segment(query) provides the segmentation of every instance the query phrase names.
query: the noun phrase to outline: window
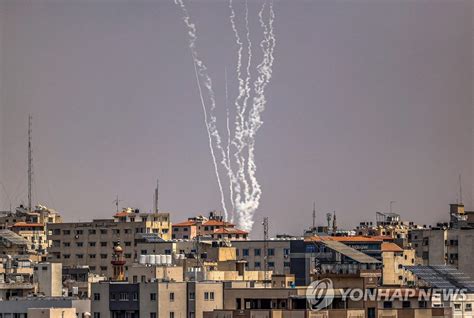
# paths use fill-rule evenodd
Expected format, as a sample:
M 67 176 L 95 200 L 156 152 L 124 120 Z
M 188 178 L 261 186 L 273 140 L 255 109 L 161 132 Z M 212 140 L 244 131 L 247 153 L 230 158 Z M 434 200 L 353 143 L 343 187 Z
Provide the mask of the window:
M 125 244 L 125 246 L 131 246 L 131 242 L 130 241 L 126 241 Z
M 126 257 L 124 258 L 131 258 L 131 254 L 127 253 L 123 255 Z
M 107 230 L 105 229 L 101 229 L 100 232 L 100 234 L 104 234 L 103 235 L 107 234 Z
M 155 312 L 150 312 L 150 318 L 156 318 L 157 316 Z
M 131 232 L 131 230 L 129 229 L 124 229 L 124 233 L 126 234 L 130 234 Z M 134 221 L 132 220 L 131 220 L 132 222 Z
M 65 259 L 69 259 L 70 257 L 70 255 L 68 254 L 64 254 L 63 257 Z
M 92 235 L 96 234 L 96 230 L 94 229 L 89 229 L 88 233 L 91 235 Z
M 283 251 L 285 256 L 291 255 L 290 254 L 290 249 L 288 248 L 284 248 Z
M 246 257 L 244 256 L 249 256 L 249 249 L 243 249 L 242 252 L 242 256 L 243 256 Z
M 106 247 L 107 246 L 107 242 L 101 242 L 101 247 Z
M 133 301 L 138 301 L 138 293 L 134 292 L 133 295 Z
M 195 300 L 195 292 L 190 292 L 189 295 L 189 299 L 191 300 Z
M 83 246 L 83 242 L 76 242 L 76 246 L 78 247 L 82 247 Z
M 258 249 L 254 249 L 254 256 L 260 256 L 261 254 L 261 250 L 259 247 Z
M 96 318 L 100 318 L 100 312 L 94 312 L 93 317 Z
M 214 292 L 210 292 L 209 294 L 211 302 L 212 301 L 214 301 Z
M 95 247 L 96 246 L 96 242 L 89 242 L 89 246 L 91 247 Z
M 169 297 L 170 301 L 173 302 L 175 298 L 175 296 L 174 292 L 170 292 Z
M 204 300 L 207 301 L 209 300 L 209 292 L 205 292 L 204 295 Z
M 70 243 L 69 242 L 65 242 L 63 243 L 64 247 L 70 247 Z
M 156 301 L 157 298 L 155 297 L 157 296 L 156 293 L 150 293 L 150 300 L 152 301 Z
M 383 304 L 383 308 L 388 309 L 392 308 L 392 302 L 390 301 L 384 301 Z
M 284 262 L 284 267 L 290 267 L 291 263 L 289 262 Z
M 270 268 L 274 268 L 275 267 L 275 263 L 273 262 L 268 262 L 268 267 Z
M 174 312 L 170 312 L 169 317 L 170 318 L 175 318 L 175 316 Z
M 70 235 L 70 230 L 63 230 L 63 235 Z
M 113 229 L 113 234 L 118 234 L 116 235 L 120 234 L 120 229 Z
M 83 234 L 83 230 L 76 230 L 76 234 L 78 235 L 82 235 Z
M 455 311 L 461 311 L 461 304 L 459 303 L 455 303 L 454 306 Z
M 128 301 L 129 299 L 129 294 L 127 293 L 122 292 L 121 294 L 120 292 L 119 299 L 121 301 Z
M 419 308 L 427 308 L 427 302 L 425 301 L 421 301 L 417 302 L 419 303 Z
M 260 268 L 261 267 L 261 263 L 259 262 L 255 262 L 254 264 L 254 268 Z
M 100 269 L 102 271 L 107 271 L 107 266 L 101 266 Z
M 465 306 L 465 311 L 467 312 L 471 312 L 472 310 L 472 305 L 471 303 L 467 303 Z
M 94 254 L 89 254 L 89 258 L 94 259 L 96 258 L 96 255 Z
M 402 303 L 402 307 L 405 308 L 410 308 L 411 306 L 411 302 L 409 301 L 403 301 Z
M 100 293 L 94 293 L 93 297 L 94 301 L 100 301 Z
M 106 259 L 107 258 L 107 254 L 100 254 L 101 258 L 102 259 Z
M 274 256 L 275 254 L 275 249 L 273 248 L 269 248 L 268 251 L 268 256 Z

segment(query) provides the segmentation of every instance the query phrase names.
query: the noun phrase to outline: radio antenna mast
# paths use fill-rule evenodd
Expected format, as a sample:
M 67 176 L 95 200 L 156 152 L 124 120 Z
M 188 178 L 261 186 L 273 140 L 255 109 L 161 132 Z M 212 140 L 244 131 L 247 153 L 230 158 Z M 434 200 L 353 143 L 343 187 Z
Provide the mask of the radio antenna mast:
M 154 213 L 158 213 L 159 207 L 158 205 L 159 201 L 159 179 L 157 179 L 157 182 L 154 194 L 154 207 L 153 209 Z
M 32 185 L 33 169 L 32 148 L 32 115 L 29 115 L 28 122 L 28 211 L 31 212 L 32 210 Z

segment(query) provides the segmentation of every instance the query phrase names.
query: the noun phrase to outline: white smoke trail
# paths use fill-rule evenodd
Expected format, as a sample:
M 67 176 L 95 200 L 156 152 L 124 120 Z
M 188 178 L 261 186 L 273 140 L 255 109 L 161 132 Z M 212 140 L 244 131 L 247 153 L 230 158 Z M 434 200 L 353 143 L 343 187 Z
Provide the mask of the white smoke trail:
M 230 214 L 230 220 L 232 224 L 234 221 L 235 206 L 233 198 L 234 198 L 233 190 L 234 186 L 234 177 L 231 164 L 230 157 L 231 159 L 230 153 L 231 139 L 230 118 L 229 114 L 228 95 L 228 87 L 227 72 L 227 68 L 225 68 L 225 95 L 226 117 L 227 139 L 227 145 L 226 149 L 227 153 L 227 162 L 229 182 L 229 191 L 232 210 L 229 214 Z
M 266 101 L 264 93 L 265 89 L 269 82 L 272 74 L 272 69 L 274 58 L 273 53 L 275 45 L 275 39 L 273 25 L 274 17 L 273 4 L 270 0 L 269 9 L 268 25 L 264 22 L 263 15 L 266 3 L 262 4 L 262 8 L 259 14 L 259 20 L 264 32 L 264 38 L 261 43 L 263 57 L 263 61 L 256 67 L 259 74 L 254 84 L 255 96 L 253 100 L 253 107 L 250 111 L 249 116 L 248 149 L 248 158 L 247 173 L 251 182 L 252 190 L 251 196 L 248 202 L 248 209 L 244 210 L 242 217 L 243 228 L 251 228 L 253 224 L 253 215 L 258 207 L 262 192 L 256 176 L 255 151 L 255 135 L 263 123 L 261 115 L 265 107 Z
M 273 27 L 274 17 L 273 4 L 271 0 L 268 6 L 268 22 L 264 21 L 264 15 L 268 0 L 265 0 L 259 13 L 259 21 L 264 33 L 260 46 L 263 54 L 262 62 L 256 66 L 258 76 L 253 84 L 253 93 L 252 106 L 247 110 L 252 91 L 250 84 L 251 80 L 252 46 L 250 34 L 248 4 L 245 0 L 245 24 L 247 47 L 247 57 L 245 71 L 247 78 L 243 79 L 243 70 L 242 55 L 244 46 L 235 22 L 235 12 L 233 7 L 232 0 L 229 0 L 230 20 L 238 48 L 236 70 L 238 82 L 238 94 L 234 103 L 236 108 L 235 133 L 231 139 L 230 118 L 228 100 L 227 69 L 225 81 L 227 143 L 226 150 L 222 145 L 220 136 L 216 124 L 217 120 L 214 114 L 216 103 L 211 80 L 207 72 L 207 68 L 198 56 L 195 44 L 196 40 L 196 27 L 191 21 L 183 0 L 174 0 L 182 8 L 185 23 L 188 29 L 189 45 L 194 62 L 195 72 L 204 113 L 204 117 L 209 139 L 209 144 L 221 195 L 221 200 L 226 220 L 229 215 L 227 211 L 216 157 L 214 153 L 213 141 L 222 158 L 220 162 L 226 170 L 229 180 L 229 192 L 232 209 L 231 216 L 232 223 L 236 215 L 238 219 L 238 224 L 243 230 L 250 231 L 253 225 L 253 216 L 258 207 L 262 192 L 256 176 L 255 151 L 255 135 L 263 123 L 261 116 L 266 104 L 265 89 L 271 78 L 274 58 L 273 53 L 275 45 L 275 39 Z M 208 114 L 201 86 L 201 80 L 208 91 L 210 105 Z M 236 172 L 234 174 L 231 156 L 235 161 Z M 235 146 L 235 151 L 231 153 L 231 146 Z M 243 154 L 247 147 L 247 157 Z
M 183 14 L 183 19 L 188 29 L 189 41 L 189 46 L 193 60 L 196 78 L 204 114 L 204 119 L 209 139 L 209 145 L 219 189 L 221 197 L 221 203 L 224 213 L 225 220 L 228 216 L 225 200 L 225 198 L 216 158 L 212 144 L 212 136 L 215 139 L 217 148 L 224 154 L 222 162 L 225 162 L 225 153 L 221 145 L 221 140 L 216 127 L 216 117 L 211 113 L 214 111 L 216 103 L 215 100 L 215 96 L 212 87 L 212 81 L 210 77 L 207 73 L 207 69 L 203 61 L 199 59 L 197 52 L 195 43 L 197 39 L 196 31 L 196 27 L 191 21 L 190 17 L 183 0 L 175 0 L 175 4 L 179 5 Z M 201 87 L 200 78 L 202 79 L 209 95 L 211 119 L 209 121 Z
M 245 88 L 245 83 L 242 77 L 242 58 L 243 44 L 236 26 L 235 19 L 235 11 L 233 8 L 233 1 L 229 0 L 229 8 L 231 12 L 230 19 L 231 24 L 235 37 L 237 46 L 238 44 L 237 59 L 237 65 L 236 70 L 238 82 L 238 95 L 235 101 L 236 111 L 235 132 L 232 144 L 237 148 L 233 156 L 237 165 L 236 180 L 234 184 L 235 190 L 235 200 L 236 212 L 241 210 L 242 193 L 241 184 L 244 186 L 243 200 L 246 201 L 249 195 L 249 185 L 245 176 L 245 158 L 241 155 L 245 145 L 245 119 L 242 112 L 243 106 L 241 104 L 246 93 Z

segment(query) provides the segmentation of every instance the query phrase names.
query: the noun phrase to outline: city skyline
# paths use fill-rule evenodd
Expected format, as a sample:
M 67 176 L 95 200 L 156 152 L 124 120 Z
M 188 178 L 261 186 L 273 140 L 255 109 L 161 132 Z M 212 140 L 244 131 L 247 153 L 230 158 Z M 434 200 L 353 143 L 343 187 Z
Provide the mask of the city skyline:
M 287 3 L 276 1 L 275 8 L 278 23 L 275 27 L 278 38 L 273 82 L 267 90 L 268 105 L 263 117 L 264 125 L 257 139 L 258 176 L 262 184 L 263 194 L 254 229 L 256 236 L 261 232 L 260 219 L 270 216 L 272 233 L 288 231 L 297 235 L 310 225 L 313 201 L 317 203 L 318 223 L 325 224 L 325 213 L 336 210 L 340 227 L 352 228 L 360 220 L 375 219 L 375 211 L 389 211 L 389 201 L 395 201 L 394 211 L 423 225 L 447 220 L 450 203 L 456 202 L 459 190 L 458 177 L 462 173 L 464 202 L 468 211 L 472 206 L 472 73 L 465 65 L 472 65 L 472 32 L 470 25 L 472 5 L 469 1 L 417 3 L 332 2 L 328 1 Z M 151 211 L 156 178 L 160 178 L 160 209 L 171 213 L 172 222 L 180 222 L 189 216 L 222 209 L 210 158 L 186 36 L 179 11 L 172 2 L 119 3 L 75 1 L 68 4 L 48 1 L 15 3 L 0 1 L 0 102 L 1 130 L 0 176 L 9 198 L 0 190 L 0 209 L 26 202 L 27 138 L 28 113 L 33 115 L 35 201 L 59 210 L 67 222 L 110 217 L 115 211 L 114 198 L 118 195 L 124 205 Z M 198 44 L 217 83 L 221 103 L 224 67 L 232 68 L 234 60 L 227 6 L 200 0 L 201 7 L 191 3 L 190 9 L 195 16 L 201 40 Z M 258 28 L 256 21 L 251 21 L 251 28 Z M 250 7 L 256 7 L 256 2 L 249 1 Z

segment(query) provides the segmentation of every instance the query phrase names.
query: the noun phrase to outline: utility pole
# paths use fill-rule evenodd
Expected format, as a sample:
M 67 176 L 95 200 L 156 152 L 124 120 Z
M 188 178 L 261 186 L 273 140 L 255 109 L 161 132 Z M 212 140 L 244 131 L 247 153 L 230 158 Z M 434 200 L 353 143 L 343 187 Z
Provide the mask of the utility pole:
M 32 210 L 32 180 L 33 170 L 32 163 L 33 165 L 32 158 L 32 117 L 33 116 L 29 115 L 28 124 L 28 211 L 31 212 Z
M 264 249 L 263 253 L 264 259 L 264 280 L 265 288 L 267 287 L 267 283 L 269 279 L 268 272 L 268 230 L 269 228 L 268 217 L 264 217 L 262 224 L 263 225 L 264 243 Z
M 316 206 L 314 201 L 313 203 L 313 207 L 312 222 L 312 227 L 313 233 L 316 227 Z

